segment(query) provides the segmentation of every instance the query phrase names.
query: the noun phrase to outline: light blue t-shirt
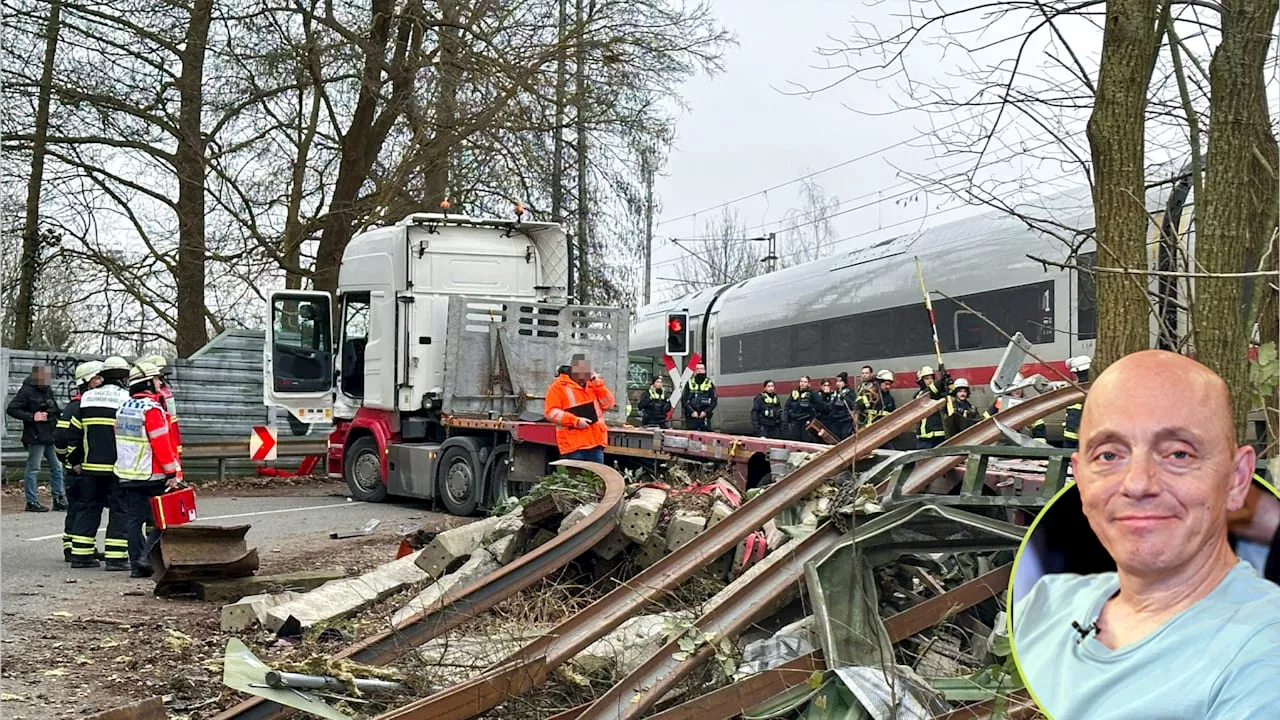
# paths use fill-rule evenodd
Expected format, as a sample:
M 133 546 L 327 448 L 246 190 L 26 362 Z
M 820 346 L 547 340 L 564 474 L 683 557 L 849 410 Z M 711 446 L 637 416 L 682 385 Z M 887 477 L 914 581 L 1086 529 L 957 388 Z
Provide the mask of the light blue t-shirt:
M 1014 647 L 1027 684 L 1053 720 L 1280 720 L 1280 586 L 1259 577 L 1249 564 L 1240 560 L 1210 594 L 1166 622 L 1144 639 L 1113 651 L 1091 634 L 1083 641 L 1071 621 L 1088 628 L 1098 617 L 1105 602 L 1120 589 L 1116 573 L 1090 575 L 1056 574 L 1042 577 L 1023 601 L 1014 604 Z

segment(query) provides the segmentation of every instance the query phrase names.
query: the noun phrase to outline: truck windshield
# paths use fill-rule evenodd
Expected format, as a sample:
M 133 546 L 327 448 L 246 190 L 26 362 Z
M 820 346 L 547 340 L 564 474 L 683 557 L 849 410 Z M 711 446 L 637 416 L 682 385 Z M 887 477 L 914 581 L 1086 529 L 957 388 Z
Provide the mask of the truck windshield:
M 320 392 L 332 388 L 332 345 L 330 336 L 329 305 L 327 298 L 291 298 L 286 296 L 275 298 L 272 304 L 273 378 L 276 392 Z

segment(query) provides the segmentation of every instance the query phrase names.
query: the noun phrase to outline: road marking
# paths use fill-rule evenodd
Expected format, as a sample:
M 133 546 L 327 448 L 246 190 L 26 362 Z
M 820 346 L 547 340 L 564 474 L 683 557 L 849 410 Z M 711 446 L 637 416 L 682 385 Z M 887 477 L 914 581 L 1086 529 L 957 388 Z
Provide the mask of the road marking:
M 296 508 L 291 508 L 207 517 L 199 517 L 197 522 L 277 514 L 305 511 L 319 509 L 330 509 L 356 506 L 367 504 L 362 501 L 354 501 L 350 502 L 329 504 Z M 62 533 L 25 539 L 26 542 L 35 542 L 62 538 Z M 105 527 L 98 529 L 98 535 L 104 535 Z

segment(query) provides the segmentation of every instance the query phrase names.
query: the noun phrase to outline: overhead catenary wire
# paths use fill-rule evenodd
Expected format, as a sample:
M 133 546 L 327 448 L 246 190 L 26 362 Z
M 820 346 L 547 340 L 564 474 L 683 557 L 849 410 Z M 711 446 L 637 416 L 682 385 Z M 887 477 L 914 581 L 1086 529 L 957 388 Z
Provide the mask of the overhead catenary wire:
M 659 226 L 708 213 L 751 198 L 762 195 L 817 176 L 876 156 L 909 143 L 974 120 L 974 118 L 962 118 L 952 123 L 920 133 L 869 152 L 861 154 L 832 165 L 739 197 L 698 210 L 660 221 L 655 225 Z
M 883 195 L 884 190 L 863 194 L 847 201 L 860 199 L 876 195 L 876 199 L 835 213 L 792 225 L 772 232 L 778 235 L 876 205 L 884 201 L 906 197 L 921 191 L 928 191 L 927 187 L 906 180 L 889 187 L 891 188 L 911 184 L 908 189 L 888 195 Z M 964 204 L 936 212 L 929 212 L 906 220 L 875 227 L 868 230 L 818 244 L 814 249 L 819 252 L 847 241 L 860 238 L 884 230 L 926 220 L 972 206 Z M 974 171 L 1006 162 L 1019 155 L 1039 150 L 1058 143 L 1070 137 L 1082 134 L 1082 130 L 1066 136 L 1046 141 L 1033 147 L 1020 149 L 1006 156 L 992 159 L 974 167 Z M 741 242 L 756 241 L 756 238 L 729 238 L 698 237 L 692 238 L 667 239 L 690 254 L 697 254 L 681 243 L 694 241 L 705 242 Z M 653 269 L 685 261 L 688 256 L 683 255 L 652 263 Z M 1068 176 L 1064 173 L 1059 179 Z

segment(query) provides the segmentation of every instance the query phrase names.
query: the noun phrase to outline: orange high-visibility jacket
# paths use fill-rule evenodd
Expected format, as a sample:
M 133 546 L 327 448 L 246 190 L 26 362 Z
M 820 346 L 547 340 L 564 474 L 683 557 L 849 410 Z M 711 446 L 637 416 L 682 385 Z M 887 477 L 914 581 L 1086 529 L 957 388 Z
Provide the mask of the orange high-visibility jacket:
M 544 413 L 546 418 L 557 425 L 556 438 L 560 454 L 566 454 L 579 450 L 605 446 L 607 442 L 607 427 L 603 420 L 604 412 L 616 405 L 614 395 L 606 386 L 604 380 L 600 378 L 589 381 L 586 387 L 580 386 L 569 374 L 560 374 L 547 389 L 544 405 Z M 578 417 L 567 410 L 572 407 L 582 405 L 588 402 L 594 402 L 598 421 L 583 429 L 576 428 Z

